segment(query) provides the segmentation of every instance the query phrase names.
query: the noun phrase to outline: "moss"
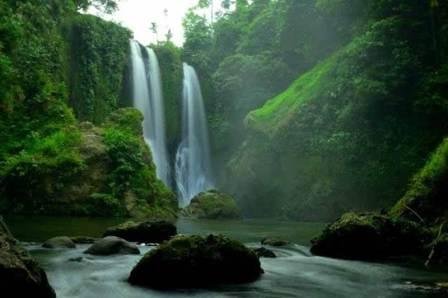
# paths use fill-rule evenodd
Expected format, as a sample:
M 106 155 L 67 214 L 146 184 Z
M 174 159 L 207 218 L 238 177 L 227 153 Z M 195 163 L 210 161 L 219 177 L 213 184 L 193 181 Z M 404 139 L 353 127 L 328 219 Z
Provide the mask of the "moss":
M 235 201 L 231 196 L 215 191 L 207 191 L 199 194 L 192 199 L 190 205 L 182 211 L 182 215 L 191 217 L 213 219 L 229 219 L 240 218 L 241 216 L 240 210 L 238 208 Z
M 358 214 L 353 212 L 344 214 L 341 218 L 327 226 L 320 236 L 312 241 L 311 253 L 331 257 L 350 259 L 371 260 L 389 259 L 394 257 L 413 256 L 423 257 L 428 254 L 425 247 L 431 237 L 431 233 L 423 227 L 411 222 L 392 218 L 385 215 L 373 214 Z
M 319 96 L 322 89 L 326 88 L 326 84 L 330 83 L 329 76 L 338 61 L 338 54 L 335 54 L 318 65 L 310 71 L 299 78 L 284 92 L 272 99 L 268 101 L 260 108 L 248 114 L 245 121 L 250 128 L 255 129 L 259 129 L 269 134 L 273 134 L 286 123 L 290 120 L 294 111 L 307 101 L 313 100 L 314 97 Z
M 255 281 L 263 273 L 257 255 L 241 243 L 222 236 L 210 235 L 204 238 L 199 236 L 178 236 L 167 242 L 162 244 L 156 249 L 151 251 L 145 255 L 133 269 L 128 281 L 136 285 L 157 288 L 177 288 L 206 287 L 217 284 L 238 283 L 245 283 Z
M 135 136 L 138 136 L 142 134 L 142 129 L 143 115 L 137 110 L 133 108 L 123 108 L 110 114 L 103 127 L 121 129 L 119 130 L 125 131 Z
M 428 223 L 433 223 L 439 219 L 446 219 L 448 204 L 446 200 L 448 193 L 448 188 L 446 184 L 448 177 L 448 139 L 445 139 L 430 157 L 424 166 L 413 178 L 406 193 L 400 201 L 394 206 L 390 212 L 392 216 L 402 216 L 417 221 L 423 220 Z

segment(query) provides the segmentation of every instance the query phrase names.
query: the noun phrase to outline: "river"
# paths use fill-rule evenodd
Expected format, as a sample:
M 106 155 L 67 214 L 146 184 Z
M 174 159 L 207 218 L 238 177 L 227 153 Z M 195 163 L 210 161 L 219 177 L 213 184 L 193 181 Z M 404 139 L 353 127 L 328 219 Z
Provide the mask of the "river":
M 43 266 L 47 273 L 51 284 L 59 297 L 65 298 L 72 297 L 90 298 L 147 297 L 309 297 L 324 298 L 345 297 L 349 298 L 364 297 L 416 297 L 447 297 L 414 285 L 448 280 L 448 274 L 426 272 L 422 269 L 410 268 L 389 264 L 371 263 L 341 260 L 312 256 L 308 247 L 310 240 L 320 232 L 325 225 L 321 223 L 282 222 L 269 220 L 219 221 L 192 220 L 181 219 L 176 223 L 180 234 L 199 234 L 220 233 L 239 240 L 252 247 L 258 247 L 260 239 L 267 236 L 276 236 L 291 241 L 292 245 L 282 248 L 272 248 L 278 257 L 274 259 L 260 259 L 265 273 L 258 281 L 245 285 L 220 286 L 204 290 L 182 290 L 163 292 L 131 286 L 126 282 L 129 272 L 142 256 L 122 256 L 100 257 L 82 254 L 89 245 L 78 245 L 76 249 L 68 250 L 49 250 L 41 248 L 40 243 L 50 237 L 61 235 L 74 236 L 78 235 L 99 236 L 107 227 L 123 221 L 119 219 L 64 218 L 53 217 L 11 217 L 6 219 L 13 233 L 19 239 L 24 242 L 26 247 Z M 153 248 L 140 246 L 142 254 Z M 68 261 L 82 256 L 81 262 Z

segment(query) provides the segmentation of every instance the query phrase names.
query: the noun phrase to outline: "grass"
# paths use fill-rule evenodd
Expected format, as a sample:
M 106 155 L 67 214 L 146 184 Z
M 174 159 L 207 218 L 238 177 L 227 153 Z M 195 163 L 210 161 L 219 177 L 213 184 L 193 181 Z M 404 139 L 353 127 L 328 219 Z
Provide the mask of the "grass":
M 318 96 L 321 91 L 324 90 L 323 85 L 328 83 L 329 79 L 328 77 L 332 70 L 335 66 L 338 59 L 338 52 L 319 64 L 310 71 L 300 77 L 284 92 L 270 100 L 262 107 L 248 114 L 246 121 L 247 125 L 251 128 L 265 132 L 271 135 L 281 128 L 283 124 L 288 122 L 290 118 L 299 107 L 306 102 Z

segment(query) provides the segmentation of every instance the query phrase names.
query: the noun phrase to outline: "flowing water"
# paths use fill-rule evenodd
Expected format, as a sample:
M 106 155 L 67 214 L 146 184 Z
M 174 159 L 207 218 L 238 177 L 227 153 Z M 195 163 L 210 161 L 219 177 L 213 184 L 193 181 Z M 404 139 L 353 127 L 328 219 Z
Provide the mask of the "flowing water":
M 177 150 L 175 164 L 175 173 L 180 207 L 184 207 L 188 205 L 191 199 L 200 192 L 213 188 L 213 183 L 210 156 L 208 132 L 207 124 L 200 84 L 196 73 L 193 67 L 184 63 L 183 67 L 184 75 L 183 85 L 182 130 L 182 140 Z
M 265 273 L 258 281 L 244 285 L 219 286 L 204 290 L 195 289 L 163 292 L 131 286 L 126 282 L 129 272 L 142 256 L 117 256 L 103 257 L 82 255 L 88 245 L 81 245 L 71 250 L 49 250 L 41 248 L 39 244 L 30 244 L 26 246 L 46 269 L 50 282 L 60 298 L 77 297 L 81 298 L 170 297 L 258 297 L 352 298 L 363 297 L 408 298 L 447 297 L 424 288 L 415 287 L 411 284 L 448 280 L 447 274 L 431 273 L 427 271 L 384 264 L 339 260 L 313 256 L 309 252 L 307 245 L 312 237 L 319 233 L 325 225 L 317 223 L 282 222 L 269 220 L 215 221 L 192 220 L 180 219 L 177 223 L 179 233 L 190 234 L 198 234 L 221 233 L 241 241 L 252 247 L 258 247 L 260 239 L 266 236 L 278 236 L 294 243 L 284 248 L 272 248 L 278 257 L 274 259 L 260 259 Z M 71 236 L 82 235 L 98 236 L 106 227 L 120 221 L 119 219 L 28 217 L 26 221 L 22 218 L 13 217 L 5 219 L 13 233 L 21 240 L 41 241 L 49 237 L 63 234 Z M 83 257 L 82 262 L 72 262 L 68 259 Z M 142 253 L 154 248 L 140 247 Z
M 164 114 L 164 104 L 163 100 L 161 79 L 159 65 L 156 55 L 152 49 L 142 47 L 138 42 L 131 40 L 130 43 L 131 48 L 132 78 L 133 102 L 135 107 L 144 115 L 143 130 L 145 141 L 151 149 L 155 165 L 158 178 L 162 180 L 166 185 L 170 185 L 170 169 L 166 143 L 165 119 Z

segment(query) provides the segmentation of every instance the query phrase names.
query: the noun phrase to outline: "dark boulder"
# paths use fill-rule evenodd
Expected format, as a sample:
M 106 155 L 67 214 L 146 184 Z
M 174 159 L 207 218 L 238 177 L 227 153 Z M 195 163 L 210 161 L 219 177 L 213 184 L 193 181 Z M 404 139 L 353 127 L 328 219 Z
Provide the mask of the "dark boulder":
M 275 253 L 271 250 L 268 249 L 264 247 L 262 247 L 254 249 L 254 251 L 260 259 L 261 258 L 276 258 L 276 257 Z
M 159 243 L 168 240 L 177 234 L 176 226 L 172 223 L 167 221 L 153 221 L 137 222 L 129 221 L 122 224 L 107 229 L 103 236 L 114 236 L 122 238 L 128 241 L 134 242 L 147 243 Z
M 190 217 L 202 219 L 237 219 L 241 218 L 241 212 L 237 206 L 236 201 L 232 197 L 228 195 L 214 190 L 209 191 L 200 193 L 192 199 L 189 206 L 182 210 L 181 214 L 186 217 Z
M 258 279 L 263 272 L 258 257 L 252 250 L 247 248 L 241 243 L 222 236 L 211 235 L 205 238 L 198 236 L 178 236 L 147 253 L 133 269 L 128 280 L 131 284 L 154 288 L 181 288 L 206 287 L 217 284 L 249 283 Z
M 11 235 L 0 217 L 0 297 L 9 297 L 8 294 L 14 297 L 52 298 L 56 296 L 54 291 L 49 284 L 45 273 L 39 265 L 18 243 Z
M 289 244 L 289 242 L 285 240 L 273 237 L 267 237 L 261 240 L 261 242 L 262 245 L 267 245 L 277 247 L 285 246 Z
M 125 240 L 114 236 L 109 236 L 98 240 L 87 249 L 84 253 L 94 255 L 103 255 L 124 254 L 141 254 L 138 248 L 136 245 Z
M 71 238 L 64 236 L 59 236 L 61 237 L 56 237 L 49 239 L 48 240 L 44 242 L 42 246 L 45 248 L 53 249 L 60 248 L 76 248 L 76 244 L 73 242 Z
M 392 218 L 386 215 L 374 214 L 366 214 L 346 213 L 339 219 L 325 228 L 321 235 L 312 241 L 311 252 L 316 255 L 347 259 L 374 260 L 411 255 L 421 255 L 425 250 L 425 244 L 431 236 L 428 231 L 414 222 Z
M 98 238 L 86 236 L 74 236 L 69 238 L 76 244 L 91 244 L 98 240 Z

